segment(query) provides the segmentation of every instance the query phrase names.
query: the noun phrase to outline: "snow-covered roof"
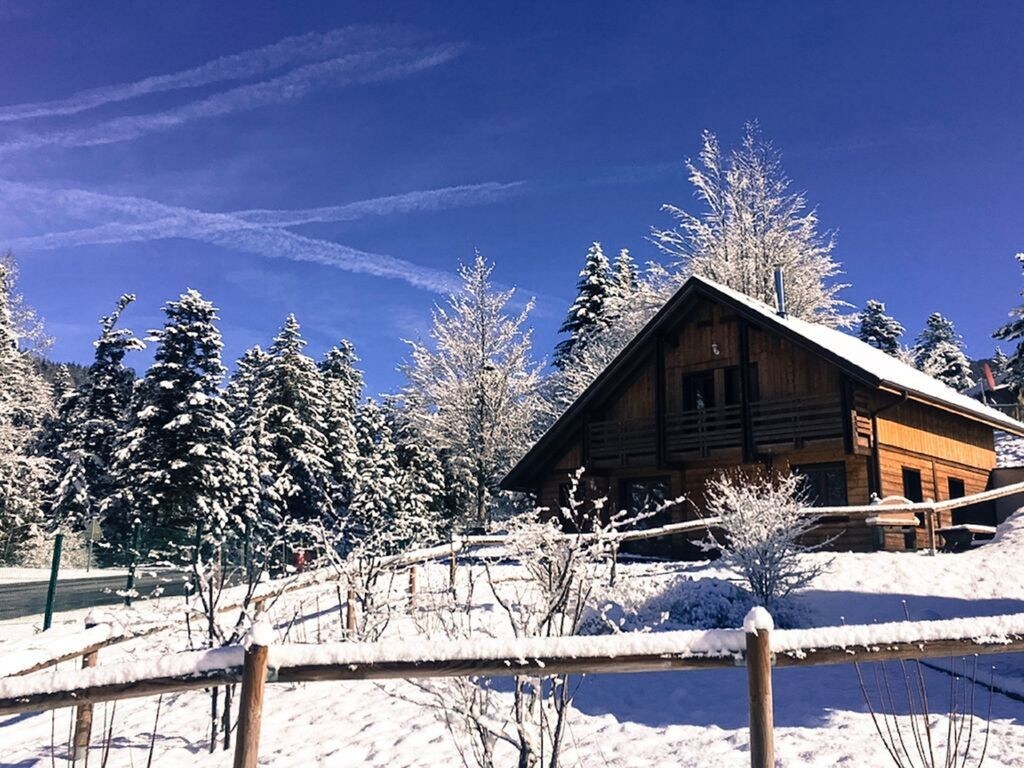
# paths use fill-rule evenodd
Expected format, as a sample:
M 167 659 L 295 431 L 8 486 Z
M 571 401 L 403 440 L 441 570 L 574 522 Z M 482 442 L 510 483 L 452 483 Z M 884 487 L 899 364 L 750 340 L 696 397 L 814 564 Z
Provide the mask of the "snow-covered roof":
M 845 332 L 790 316 L 780 316 L 773 307 L 707 278 L 694 276 L 690 280 L 704 284 L 745 306 L 765 319 L 769 324 L 784 327 L 821 349 L 839 357 L 873 377 L 881 380 L 881 386 L 907 392 L 910 397 L 942 405 L 1018 434 L 1024 433 L 1024 424 L 972 398 L 953 389 L 931 376 L 889 355 Z

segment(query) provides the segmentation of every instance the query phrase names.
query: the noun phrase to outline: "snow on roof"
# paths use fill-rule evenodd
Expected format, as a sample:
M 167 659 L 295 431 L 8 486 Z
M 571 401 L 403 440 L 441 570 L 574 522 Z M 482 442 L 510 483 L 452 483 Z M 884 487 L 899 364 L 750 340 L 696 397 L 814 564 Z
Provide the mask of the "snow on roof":
M 723 294 L 774 324 L 784 327 L 815 345 L 842 358 L 854 366 L 881 380 L 883 384 L 895 389 L 907 391 L 911 397 L 939 403 L 992 424 L 998 425 L 1016 434 L 1024 434 L 1024 424 L 964 394 L 958 392 L 932 377 L 845 332 L 790 316 L 780 316 L 775 308 L 707 278 L 694 276 L 690 280 L 702 283 Z

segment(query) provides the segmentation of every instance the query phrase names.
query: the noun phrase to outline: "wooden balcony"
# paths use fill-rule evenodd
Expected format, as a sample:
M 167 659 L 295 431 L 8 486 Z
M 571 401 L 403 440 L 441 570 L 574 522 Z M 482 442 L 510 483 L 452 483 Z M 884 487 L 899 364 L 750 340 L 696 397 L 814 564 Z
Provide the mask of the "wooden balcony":
M 760 401 L 750 404 L 750 427 L 755 448 L 776 445 L 802 446 L 806 441 L 843 437 L 844 417 L 840 395 L 828 394 Z M 665 416 L 665 456 L 672 462 L 708 456 L 712 451 L 743 447 L 744 416 L 742 405 L 735 404 L 708 409 L 670 413 Z M 589 426 L 589 461 L 595 467 L 655 466 L 657 462 L 658 448 L 658 431 L 654 419 L 591 422 Z

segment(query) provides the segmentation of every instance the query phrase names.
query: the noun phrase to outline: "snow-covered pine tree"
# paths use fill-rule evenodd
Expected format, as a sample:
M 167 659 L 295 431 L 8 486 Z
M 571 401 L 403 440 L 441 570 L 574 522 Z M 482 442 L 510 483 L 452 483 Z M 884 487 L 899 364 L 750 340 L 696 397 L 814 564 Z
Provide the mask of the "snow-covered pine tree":
M 1009 368 L 1009 357 L 1002 351 L 1001 347 L 997 346 L 994 351 L 992 362 L 992 371 L 994 375 L 998 377 L 1007 373 Z
M 993 335 L 996 339 L 1016 342 L 1017 346 L 1011 353 L 1005 363 L 1005 381 L 1020 398 L 1024 391 L 1024 303 L 1011 310 L 1009 314 L 1010 320 L 995 331 Z M 1015 257 L 1019 265 L 1024 269 L 1024 252 L 1020 252 Z M 1024 290 L 1020 293 L 1024 297 Z
M 916 340 L 914 351 L 914 363 L 916 367 L 954 389 L 961 392 L 974 384 L 971 374 L 970 364 L 964 352 L 962 340 L 956 331 L 952 322 L 937 312 L 930 315 L 923 330 Z
M 359 407 L 356 421 L 357 473 L 345 526 L 345 534 L 350 547 L 357 547 L 370 557 L 396 553 L 409 543 L 411 532 L 407 527 L 400 505 L 402 473 L 395 444 L 383 410 L 374 400 L 370 399 Z
M 672 229 L 652 229 L 652 240 L 661 250 L 678 261 L 681 279 L 697 273 L 768 304 L 775 303 L 774 270 L 778 265 L 785 270 L 787 311 L 796 317 L 833 326 L 849 322 L 840 312 L 846 304 L 836 296 L 846 286 L 831 282 L 840 272 L 840 266 L 833 260 L 834 237 L 819 232 L 816 210 L 808 208 L 804 194 L 790 191 L 791 181 L 783 172 L 779 151 L 762 138 L 757 122 L 747 123 L 741 145 L 725 157 L 714 134 L 705 131 L 699 161 L 685 164 L 696 193 L 705 210 L 695 215 L 668 203 L 661 208 L 678 221 Z
M 129 351 L 144 349 L 144 343 L 129 330 L 118 328 L 117 324 L 123 312 L 135 299 L 133 294 L 125 294 L 120 297 L 112 313 L 102 318 L 100 335 L 94 344 L 95 352 L 87 379 L 80 390 L 61 405 L 62 438 L 55 452 L 57 477 L 52 499 L 52 515 L 63 525 L 79 531 L 90 518 L 99 517 L 102 503 L 116 492 L 112 471 L 116 441 L 124 425 L 132 394 L 134 372 L 123 364 L 124 358 Z M 103 523 L 109 539 L 120 542 L 127 533 L 122 527 L 124 521 L 116 516 L 108 523 Z
M 507 307 L 515 291 L 496 291 L 490 282 L 491 268 L 478 253 L 471 266 L 461 266 L 462 289 L 449 298 L 449 308 L 435 308 L 431 332 L 432 345 L 411 341 L 411 359 L 401 367 L 408 379 L 403 398 L 417 409 L 411 413 L 418 428 L 434 448 L 444 454 L 468 495 L 461 505 L 461 515 L 479 525 L 490 520 L 500 498 L 498 484 L 502 476 L 532 443 L 550 408 L 542 393 L 540 367 L 531 357 L 532 332 L 523 328 L 534 303 L 530 302 L 519 314 L 509 314 Z
M 328 458 L 331 465 L 332 486 L 331 497 L 336 514 L 343 515 L 351 500 L 355 481 L 357 452 L 355 430 L 355 423 L 357 407 L 362 398 L 363 374 L 356 366 L 359 359 L 350 341 L 344 339 L 326 353 L 319 365 L 324 384 L 325 398 L 325 418 Z
M 51 478 L 50 461 L 40 453 L 40 441 L 53 406 L 51 388 L 37 371 L 29 357 L 19 346 L 20 336 L 18 327 L 12 314 L 12 299 L 17 296 L 14 285 L 15 273 L 10 267 L 11 261 L 0 258 L 0 563 L 12 562 L 17 557 L 20 546 L 34 532 L 39 523 L 44 491 Z
M 452 520 L 446 509 L 447 493 L 445 472 L 441 461 L 415 425 L 406 408 L 402 408 L 394 398 L 386 398 L 382 405 L 385 422 L 390 430 L 401 472 L 397 492 L 403 526 L 409 533 L 410 547 L 427 546 L 438 542 L 449 531 Z
M 885 304 L 876 300 L 868 300 L 863 311 L 858 315 L 858 338 L 892 356 L 896 356 L 899 350 L 899 340 L 905 331 L 903 327 L 896 319 L 885 314 Z
M 190 530 L 199 528 L 204 541 L 213 542 L 237 529 L 231 515 L 239 482 L 237 456 L 230 444 L 232 427 L 221 385 L 225 372 L 221 359 L 222 344 L 215 307 L 195 290 L 189 290 L 163 307 L 166 318 L 163 328 L 149 331 L 148 340 L 157 344 L 153 363 L 136 387 L 132 402 L 132 416 L 115 452 L 114 475 L 119 488 L 110 507 L 124 517 L 119 527 L 129 530 L 137 519 L 141 555 L 162 553 L 174 555 L 190 549 L 195 541 Z
M 277 515 L 277 506 L 270 492 L 275 464 L 265 427 L 266 411 L 266 370 L 270 357 L 257 345 L 244 352 L 237 362 L 226 391 L 226 399 L 232 424 L 231 444 L 238 457 L 239 485 L 232 514 L 243 529 L 246 566 L 252 574 L 272 565 L 278 552 L 275 545 L 280 536 L 281 521 Z
M 555 366 L 561 369 L 572 355 L 576 347 L 592 328 L 603 326 L 605 319 L 605 304 L 608 296 L 614 289 L 614 279 L 609 261 L 605 255 L 599 242 L 593 242 L 586 254 L 584 268 L 580 271 L 577 286 L 577 295 L 558 332 L 570 335 L 556 345 L 554 359 Z
M 264 422 L 267 444 L 271 456 L 269 498 L 274 506 L 272 515 L 288 524 L 323 524 L 329 529 L 335 526 L 331 496 L 331 463 L 328 456 L 328 448 L 324 382 L 316 363 L 303 352 L 306 344 L 294 315 L 289 315 L 269 350 L 269 360 L 264 369 L 265 418 Z
M 668 299 L 676 285 L 676 281 L 661 268 L 651 264 L 629 293 L 616 290 L 608 299 L 608 323 L 592 330 L 576 348 L 561 370 L 555 373 L 550 387 L 555 408 L 560 411 L 571 404 L 593 380 L 635 336 Z
M 623 247 L 617 256 L 612 268 L 613 282 L 613 293 L 621 299 L 634 293 L 639 288 L 639 273 L 635 262 L 627 249 Z

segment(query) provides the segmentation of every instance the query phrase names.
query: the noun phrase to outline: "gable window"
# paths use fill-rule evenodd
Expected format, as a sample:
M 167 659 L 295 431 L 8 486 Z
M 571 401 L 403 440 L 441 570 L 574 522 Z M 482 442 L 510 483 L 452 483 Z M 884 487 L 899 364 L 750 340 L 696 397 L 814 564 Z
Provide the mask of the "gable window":
M 793 473 L 802 476 L 803 480 L 802 486 L 809 504 L 818 507 L 846 506 L 848 502 L 847 489 L 846 468 L 844 462 L 834 463 L 805 464 L 792 467 Z
M 742 403 L 742 379 L 739 366 L 732 366 L 724 369 L 724 375 L 725 405 L 736 405 Z M 748 367 L 748 395 L 751 402 L 759 401 L 759 387 L 757 363 L 750 363 Z
M 950 477 L 948 479 L 948 498 L 951 499 L 961 498 L 965 496 L 965 484 L 964 480 L 958 478 Z
M 700 411 L 713 409 L 715 405 L 714 371 L 704 371 L 685 375 L 683 379 L 683 409 L 687 411 Z
M 919 470 L 903 467 L 902 470 L 903 492 L 903 496 L 910 501 L 917 503 L 923 502 L 923 497 L 921 475 Z

